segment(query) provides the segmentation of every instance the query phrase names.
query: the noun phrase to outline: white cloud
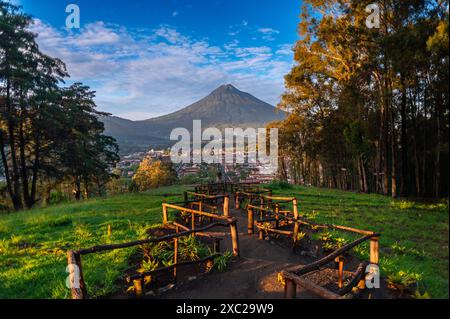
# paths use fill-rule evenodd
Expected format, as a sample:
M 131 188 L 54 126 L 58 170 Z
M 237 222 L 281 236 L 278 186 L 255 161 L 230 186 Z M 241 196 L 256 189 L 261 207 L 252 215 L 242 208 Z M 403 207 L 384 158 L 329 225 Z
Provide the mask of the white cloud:
M 276 56 L 270 47 L 263 46 L 247 47 L 241 46 L 239 41 L 234 40 L 221 46 L 212 45 L 204 40 L 198 40 L 183 34 L 171 26 L 164 25 L 152 30 L 128 30 L 122 26 L 110 25 L 100 22 L 89 24 L 77 32 L 63 29 L 56 29 L 37 19 L 31 30 L 39 34 L 38 43 L 43 51 L 66 62 L 72 81 L 81 81 L 91 86 L 97 93 L 97 103 L 100 110 L 131 119 L 143 119 L 169 113 L 186 106 L 205 96 L 218 86 L 225 83 L 234 83 L 238 88 L 270 103 L 276 104 L 283 89 L 283 77 L 291 67 L 291 57 L 280 54 L 278 49 Z
M 258 31 L 259 32 L 263 34 L 271 34 L 269 35 L 275 34 L 277 34 L 281 33 L 277 30 L 272 28 L 259 28 Z
M 173 17 L 175 17 L 179 15 L 179 11 L 174 11 L 172 14 Z
M 276 52 L 277 55 L 293 55 L 293 47 L 295 47 L 291 44 L 282 44 L 284 45 L 280 45 L 278 50 Z
M 274 35 L 281 33 L 277 30 L 272 28 L 259 28 L 257 31 L 262 34 L 263 34 L 262 39 L 266 40 L 267 41 L 274 41 L 275 39 Z

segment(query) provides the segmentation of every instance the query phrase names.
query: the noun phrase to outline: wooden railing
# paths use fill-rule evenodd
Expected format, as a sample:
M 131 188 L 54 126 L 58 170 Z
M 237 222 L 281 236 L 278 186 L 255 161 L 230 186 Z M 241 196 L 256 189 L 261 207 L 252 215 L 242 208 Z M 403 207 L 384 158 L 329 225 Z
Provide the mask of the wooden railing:
M 350 250 L 366 241 L 370 241 L 370 264 L 374 265 L 378 265 L 379 261 L 379 251 L 378 243 L 380 234 L 369 232 L 369 234 L 337 250 L 325 257 L 315 262 L 305 266 L 299 267 L 292 267 L 285 270 L 281 273 L 285 283 L 285 299 L 296 299 L 297 286 L 302 287 L 324 298 L 331 299 L 340 299 L 357 286 L 362 290 L 365 286 L 365 275 L 366 267 L 369 263 L 365 262 L 361 263 L 350 281 L 344 288 L 343 284 L 344 269 L 344 263 L 343 255 Z M 338 284 L 339 290 L 336 294 L 302 277 L 308 274 L 318 270 L 325 265 L 333 261 L 338 262 Z
M 233 251 L 234 256 L 239 256 L 239 242 L 237 226 L 237 219 L 232 217 L 222 216 L 192 209 L 176 205 L 164 203 L 163 206 L 163 221 L 164 225 L 169 225 L 169 208 L 178 212 L 191 215 L 191 230 L 195 230 L 196 221 L 196 217 L 206 217 L 223 222 L 227 223 L 229 225 L 230 229 Z
M 191 208 L 194 206 L 198 206 L 198 211 L 203 211 L 204 208 L 208 208 L 212 212 L 218 213 L 218 205 L 221 204 L 222 206 L 222 212 L 223 216 L 228 217 L 229 215 L 229 207 L 230 195 L 211 195 L 187 191 L 184 194 L 184 203 L 183 201 L 184 206 Z M 194 197 L 191 200 L 190 197 Z
M 263 238 L 263 233 L 268 232 L 290 236 L 292 239 L 293 247 L 295 247 L 298 240 L 299 226 L 299 215 L 297 198 L 293 197 L 284 197 L 260 194 L 256 196 L 250 197 L 250 202 L 246 207 L 248 214 L 248 234 L 250 235 L 254 234 L 254 230 L 255 224 L 258 229 L 261 240 Z M 283 220 L 288 220 L 293 221 L 294 227 L 293 231 L 279 230 L 279 223 Z M 292 204 L 292 209 L 287 210 L 280 209 L 281 204 Z M 275 227 L 266 228 L 264 224 L 268 222 L 275 222 Z M 259 213 L 259 219 L 255 221 L 255 213 Z M 251 196 L 253 194 L 244 194 L 247 196 Z M 259 201 L 259 205 L 255 204 Z
M 255 189 L 250 189 L 243 191 L 236 191 L 234 194 L 235 204 L 235 208 L 238 209 L 241 207 L 241 203 L 246 202 L 250 204 L 257 200 L 261 202 L 262 201 L 261 197 L 264 195 L 268 196 L 272 196 L 272 191 L 271 189 L 259 188 L 253 188 Z
M 212 260 L 219 255 L 220 247 L 220 240 L 215 237 L 213 250 L 214 254 L 203 259 L 194 261 L 182 262 L 178 262 L 178 242 L 179 238 L 202 233 L 215 227 L 233 227 L 235 220 L 226 220 L 228 221 L 217 222 L 202 228 L 187 230 L 175 233 L 157 238 L 152 238 L 141 240 L 117 244 L 95 246 L 87 249 L 73 250 L 68 251 L 68 265 L 70 274 L 69 278 L 71 286 L 72 299 L 83 299 L 87 298 L 87 289 L 84 279 L 82 263 L 82 256 L 92 254 L 144 245 L 145 244 L 174 241 L 174 264 L 169 267 L 162 268 L 149 272 L 133 275 L 128 277 L 128 282 L 133 282 L 135 290 L 136 296 L 140 297 L 144 288 L 143 279 L 150 275 L 160 272 L 173 270 L 175 279 L 177 268 L 188 265 L 200 263 Z M 235 255 L 239 253 L 238 244 L 236 246 Z M 178 225 L 176 228 L 184 226 Z

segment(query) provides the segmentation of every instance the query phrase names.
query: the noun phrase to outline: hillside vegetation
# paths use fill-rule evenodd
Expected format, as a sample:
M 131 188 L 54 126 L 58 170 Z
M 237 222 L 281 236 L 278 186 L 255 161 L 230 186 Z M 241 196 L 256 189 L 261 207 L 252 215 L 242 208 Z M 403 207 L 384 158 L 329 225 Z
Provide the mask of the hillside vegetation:
M 0 216 L 0 298 L 70 298 L 70 291 L 65 287 L 66 269 L 66 250 L 84 248 L 99 244 L 123 242 L 143 237 L 147 228 L 157 225 L 161 222 L 161 202 L 180 200 L 183 187 L 164 187 L 147 193 L 120 195 L 115 197 L 61 205 Z M 448 298 L 448 204 L 424 204 L 392 200 L 379 195 L 369 195 L 315 188 L 293 187 L 286 185 L 272 185 L 275 194 L 294 195 L 298 197 L 300 210 L 304 216 L 319 223 L 338 224 L 382 232 L 380 256 L 383 275 L 396 275 L 400 272 L 420 279 L 421 292 L 426 291 L 434 298 Z M 123 274 L 133 250 L 127 249 L 84 257 L 83 262 L 89 295 L 95 297 L 107 296 L 117 290 L 117 283 Z M 108 236 L 108 224 L 112 229 L 112 236 Z

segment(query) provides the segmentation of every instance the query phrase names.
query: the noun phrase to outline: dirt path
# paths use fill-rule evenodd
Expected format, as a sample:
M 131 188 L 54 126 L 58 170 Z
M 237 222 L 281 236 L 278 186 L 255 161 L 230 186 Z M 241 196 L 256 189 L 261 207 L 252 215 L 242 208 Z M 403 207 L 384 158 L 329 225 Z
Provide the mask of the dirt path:
M 227 271 L 221 273 L 216 271 L 190 282 L 181 285 L 157 297 L 171 299 L 206 299 L 211 298 L 236 299 L 283 298 L 284 288 L 277 280 L 278 272 L 287 267 L 294 265 L 300 266 L 311 262 L 312 258 L 294 254 L 289 248 L 280 246 L 271 241 L 259 240 L 257 235 L 251 236 L 247 234 L 247 216 L 242 210 L 231 210 L 230 215 L 238 219 L 239 240 L 241 257 L 235 260 Z M 223 249 L 230 249 L 231 240 L 229 233 L 214 232 L 213 235 L 224 237 L 223 244 Z M 298 297 L 305 298 L 313 297 L 299 290 Z

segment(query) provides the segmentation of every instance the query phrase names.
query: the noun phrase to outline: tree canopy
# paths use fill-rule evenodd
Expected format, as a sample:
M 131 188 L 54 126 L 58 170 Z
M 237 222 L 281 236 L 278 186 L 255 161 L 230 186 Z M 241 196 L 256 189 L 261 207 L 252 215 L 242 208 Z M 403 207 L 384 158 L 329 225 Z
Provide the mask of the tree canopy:
M 349 0 L 304 0 L 299 29 L 300 39 L 295 46 L 295 65 L 285 79 L 287 89 L 279 106 L 291 112 L 290 117 L 281 126 L 281 143 L 289 156 L 291 174 L 294 179 L 308 184 L 379 193 L 394 196 L 432 196 L 439 197 L 448 195 L 448 127 L 449 103 L 448 80 L 449 65 L 448 46 L 448 1 L 416 0 L 412 1 L 388 0 L 377 2 L 380 9 L 380 28 L 367 28 L 366 21 L 368 14 L 365 9 L 373 1 Z
M 31 208 L 39 201 L 38 188 L 42 183 L 69 182 L 73 184 L 75 199 L 81 199 L 81 185 L 84 185 L 85 196 L 89 196 L 90 185 L 94 184 L 99 188 L 111 177 L 110 170 L 118 160 L 118 146 L 113 138 L 103 135 L 104 127 L 98 116 L 107 114 L 98 112 L 94 101 L 95 93 L 87 87 L 77 83 L 67 88 L 60 87 L 64 80 L 68 75 L 65 64 L 60 60 L 46 55 L 40 51 L 36 41 L 36 35 L 28 30 L 33 18 L 22 13 L 19 7 L 0 0 L 0 147 L 2 171 L 6 179 L 6 188 L 14 209 Z

